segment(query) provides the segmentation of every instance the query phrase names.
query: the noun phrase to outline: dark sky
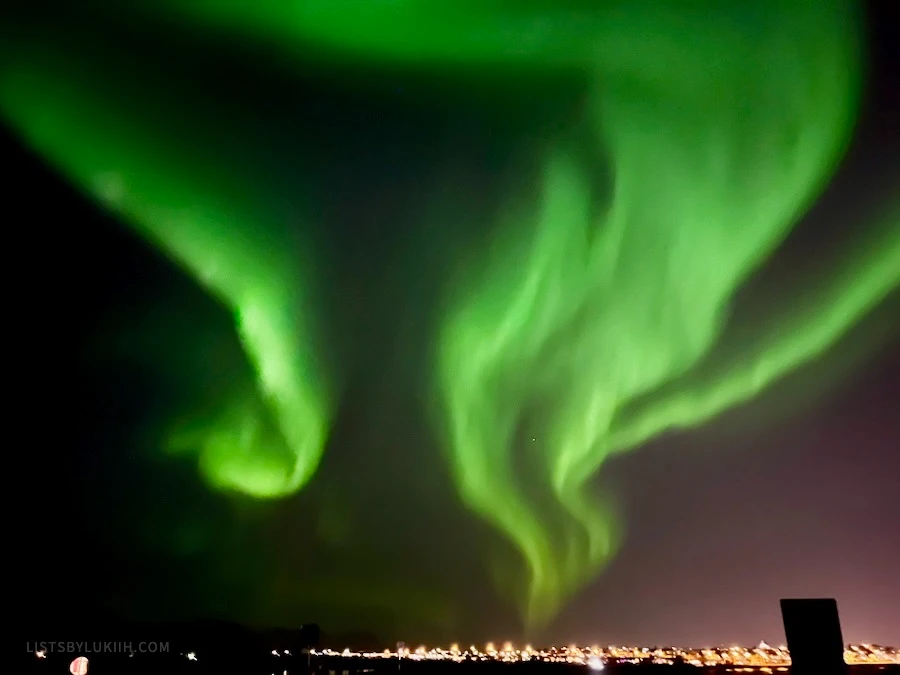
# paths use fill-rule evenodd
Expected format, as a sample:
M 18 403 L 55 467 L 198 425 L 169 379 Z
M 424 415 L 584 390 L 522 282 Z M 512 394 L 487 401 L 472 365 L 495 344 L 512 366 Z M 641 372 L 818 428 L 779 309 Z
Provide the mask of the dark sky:
M 244 377 L 229 317 L 185 275 L 80 195 L 6 133 L 3 138 L 8 264 L 21 294 L 22 336 L 25 377 L 13 430 L 11 490 L 26 486 L 15 502 L 26 583 L 37 590 L 31 609 L 39 616 L 60 614 L 77 596 L 86 611 L 145 618 L 223 617 L 262 624 L 322 623 L 327 630 L 372 630 L 386 641 L 519 639 L 516 614 L 492 591 L 483 556 L 498 537 L 459 505 L 421 406 L 437 291 L 449 251 L 464 248 L 470 236 L 423 229 L 411 192 L 465 190 L 471 210 L 488 209 L 522 138 L 539 139 L 577 100 L 562 82 L 538 101 L 513 79 L 498 96 L 526 110 L 521 125 L 497 134 L 497 111 L 477 101 L 438 97 L 413 76 L 370 72 L 362 92 L 328 88 L 312 76 L 303 82 L 321 103 L 289 134 L 290 95 L 259 98 L 266 86 L 283 90 L 283 72 L 260 77 L 256 72 L 227 78 L 261 122 L 258 142 L 242 140 L 287 190 L 298 177 L 288 160 L 313 125 L 338 143 L 317 145 L 323 163 L 314 185 L 326 198 L 328 299 L 347 382 L 321 471 L 306 491 L 282 503 L 260 504 L 208 492 L 190 461 L 161 460 L 153 448 L 165 419 L 209 377 Z M 783 641 L 777 599 L 789 596 L 837 596 L 847 641 L 898 642 L 900 603 L 897 477 L 900 473 L 900 300 L 896 293 L 824 360 L 793 375 L 762 397 L 700 429 L 668 436 L 608 464 L 601 480 L 621 498 L 628 533 L 622 550 L 606 571 L 575 598 L 541 638 L 548 641 L 651 644 Z M 762 308 L 777 304 L 778 289 L 853 239 L 856 220 L 897 193 L 900 177 L 898 27 L 872 2 L 869 25 L 872 56 L 862 115 L 853 145 L 830 188 L 743 301 L 756 322 L 772 320 Z M 231 68 L 225 57 L 202 66 L 209 72 Z

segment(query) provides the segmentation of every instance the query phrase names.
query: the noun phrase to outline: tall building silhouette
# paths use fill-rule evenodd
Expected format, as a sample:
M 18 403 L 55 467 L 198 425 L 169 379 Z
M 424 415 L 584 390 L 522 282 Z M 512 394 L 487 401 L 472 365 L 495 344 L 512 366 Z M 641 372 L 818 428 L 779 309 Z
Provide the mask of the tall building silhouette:
M 781 599 L 781 608 L 787 643 L 791 656 L 791 675 L 846 675 L 847 670 L 844 658 L 844 643 L 841 630 L 836 599 Z

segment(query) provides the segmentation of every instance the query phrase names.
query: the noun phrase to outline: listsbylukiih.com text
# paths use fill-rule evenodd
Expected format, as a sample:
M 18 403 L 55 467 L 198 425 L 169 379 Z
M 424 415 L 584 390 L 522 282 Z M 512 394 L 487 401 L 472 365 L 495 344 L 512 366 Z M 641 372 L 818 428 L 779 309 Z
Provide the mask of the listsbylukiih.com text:
M 27 651 L 39 655 L 60 654 L 87 655 L 91 654 L 114 653 L 122 654 L 135 653 L 169 653 L 169 643 L 156 641 L 37 641 L 35 642 L 27 642 Z

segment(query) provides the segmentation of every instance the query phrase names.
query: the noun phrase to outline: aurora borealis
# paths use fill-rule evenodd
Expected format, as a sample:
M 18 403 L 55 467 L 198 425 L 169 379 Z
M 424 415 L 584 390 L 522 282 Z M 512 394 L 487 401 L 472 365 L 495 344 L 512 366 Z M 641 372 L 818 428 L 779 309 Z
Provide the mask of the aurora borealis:
M 839 356 L 842 342 L 884 306 L 900 283 L 900 197 L 893 186 L 842 217 L 855 234 L 829 255 L 827 269 L 778 283 L 778 295 L 752 292 L 834 180 L 855 135 L 866 78 L 864 12 L 847 0 L 736 2 L 697 1 L 687 13 L 673 0 L 568 3 L 498 2 L 284 3 L 114 3 L 97 1 L 87 10 L 63 10 L 53 19 L 24 12 L 4 30 L 0 111 L 18 139 L 112 219 L 189 290 L 158 292 L 137 315 L 140 328 L 99 329 L 101 343 L 130 344 L 111 368 L 149 372 L 158 396 L 120 440 L 118 454 L 163 463 L 139 481 L 206 506 L 155 511 L 134 549 L 185 564 L 210 585 L 194 602 L 243 619 L 289 621 L 293 611 L 339 611 L 363 624 L 430 625 L 449 632 L 476 610 L 449 590 L 441 562 L 423 565 L 414 581 L 398 577 L 407 542 L 373 564 L 368 557 L 400 528 L 387 514 L 381 528 L 363 527 L 364 511 L 383 509 L 354 497 L 370 467 L 420 476 L 429 487 L 388 495 L 395 519 L 440 501 L 462 505 L 472 516 L 454 524 L 471 553 L 462 567 L 489 580 L 529 633 L 540 632 L 614 562 L 632 526 L 620 507 L 628 492 L 604 479 L 610 459 L 636 457 L 675 430 L 702 430 L 720 415 L 766 396 L 772 385 Z M 348 273 L 340 237 L 339 220 L 374 232 L 346 239 L 372 241 L 368 265 Z M 355 323 L 373 297 L 396 313 L 381 325 L 381 357 L 366 352 L 373 330 Z M 391 415 L 420 420 L 420 431 L 385 440 Z M 164 472 L 188 468 L 203 480 L 189 489 Z M 352 453 L 357 478 L 327 468 Z M 301 541 L 292 555 L 252 541 Z M 428 559 L 454 559 L 456 545 L 441 544 Z M 372 386 L 372 368 L 397 371 Z M 231 585 L 243 590 L 225 602 L 219 589 Z
M 186 158 L 161 134 L 145 135 L 142 124 L 127 111 L 134 93 L 113 78 L 97 81 L 86 64 L 80 73 L 75 65 L 67 62 L 65 71 L 13 68 L 3 85 L 11 117 L 22 121 L 35 145 L 46 150 L 72 176 L 190 272 L 197 281 L 233 311 L 240 339 L 257 374 L 258 396 L 239 397 L 205 430 L 180 430 L 171 441 L 176 452 L 182 446 L 198 450 L 203 473 L 213 485 L 261 497 L 285 495 L 301 488 L 313 475 L 322 451 L 327 430 L 329 403 L 317 369 L 303 305 L 306 293 L 301 274 L 301 249 L 294 247 L 291 234 L 280 231 L 276 219 L 260 207 L 269 201 L 264 195 L 244 195 L 246 180 L 239 175 L 224 175 L 204 157 Z M 54 63 L 65 62 L 58 54 Z
M 543 617 L 595 567 L 608 559 L 615 545 L 610 516 L 592 505 L 581 488 L 610 453 L 626 450 L 672 426 L 696 423 L 740 400 L 797 363 L 805 350 L 750 379 L 723 372 L 712 393 L 678 392 L 676 400 L 657 403 L 659 410 L 634 429 L 622 412 L 667 383 L 677 382 L 712 349 L 727 315 L 729 300 L 746 277 L 779 243 L 829 172 L 847 133 L 855 92 L 852 37 L 843 11 L 783 4 L 755 7 L 761 24 L 758 36 L 749 35 L 712 69 L 675 60 L 673 70 L 660 73 L 658 61 L 628 60 L 629 54 L 598 57 L 596 79 L 604 78 L 601 90 L 589 103 L 586 123 L 608 151 L 614 177 L 609 203 L 599 207 L 592 201 L 592 177 L 581 172 L 566 147 L 547 161 L 533 240 L 523 238 L 519 221 L 512 250 L 488 263 L 487 279 L 449 322 L 444 370 L 457 471 L 465 500 L 514 538 L 529 563 L 530 617 Z M 538 524 L 516 486 L 515 463 L 507 454 L 522 410 L 534 395 L 542 399 L 539 467 L 554 495 L 584 531 L 556 541 L 549 527 Z M 672 40 L 691 42 L 689 57 L 715 59 L 728 32 L 716 28 L 722 9 L 686 19 L 679 34 L 646 47 L 668 51 Z M 629 45 L 660 33 L 639 21 L 633 38 L 618 36 Z M 900 252 L 894 245 L 877 265 L 897 270 Z M 881 279 L 871 286 L 872 298 L 882 298 L 895 282 Z M 748 101 L 781 101 L 748 112 Z M 808 26 L 808 35 L 792 35 L 785 26 Z M 856 319 L 855 311 L 845 316 L 848 327 Z

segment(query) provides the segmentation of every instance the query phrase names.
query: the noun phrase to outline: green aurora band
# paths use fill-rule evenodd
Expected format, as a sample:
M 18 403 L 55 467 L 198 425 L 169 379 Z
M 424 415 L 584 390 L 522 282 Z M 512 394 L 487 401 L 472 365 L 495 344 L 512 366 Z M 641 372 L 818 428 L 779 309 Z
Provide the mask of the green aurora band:
M 648 3 L 660 12 L 641 11 L 630 4 L 628 18 L 615 21 L 598 11 L 593 73 L 586 125 L 608 154 L 613 174 L 610 199 L 597 208 L 598 177 L 586 173 L 569 147 L 560 147 L 548 156 L 536 216 L 514 218 L 481 263 L 463 271 L 446 315 L 439 351 L 439 386 L 444 397 L 454 469 L 463 500 L 512 539 L 527 563 L 527 592 L 521 604 L 527 625 L 539 627 L 615 553 L 620 531 L 612 507 L 591 494 L 588 484 L 609 456 L 634 448 L 672 428 L 696 425 L 758 393 L 764 387 L 824 351 L 896 286 L 900 269 L 900 236 L 888 223 L 888 238 L 835 286 L 827 286 L 790 324 L 779 326 L 762 348 L 718 369 L 715 377 L 694 383 L 690 374 L 713 352 L 728 321 L 730 304 L 739 289 L 777 248 L 830 177 L 850 136 L 858 89 L 857 40 L 851 8 L 843 3 L 772 2 L 754 3 L 691 3 L 695 11 L 678 15 L 675 4 Z M 546 485 L 571 518 L 563 525 L 531 507 L 515 432 L 526 422 Z
M 58 168 L 186 270 L 234 315 L 236 331 L 256 375 L 257 391 L 237 391 L 212 420 L 200 421 L 200 414 L 172 431 L 167 450 L 174 453 L 196 452 L 202 474 L 213 488 L 272 499 L 293 494 L 312 479 L 324 451 L 332 407 L 321 366 L 316 359 L 308 310 L 307 280 L 299 263 L 305 258 L 294 233 L 275 210 L 260 206 L 272 202 L 262 190 L 254 190 L 254 177 L 231 166 L 223 172 L 210 145 L 197 152 L 186 152 L 179 136 L 184 115 L 195 115 L 188 123 L 195 137 L 215 119 L 217 110 L 189 111 L 155 91 L 147 102 L 145 89 L 129 73 L 84 54 L 63 53 L 52 42 L 16 43 L 13 57 L 6 59 L 0 87 L 0 109 L 31 145 L 53 161 Z
M 495 240 L 481 259 L 462 270 L 449 296 L 438 341 L 436 379 L 452 471 L 464 504 L 507 536 L 524 559 L 526 578 L 515 590 L 527 625 L 540 626 L 615 553 L 620 528 L 610 503 L 596 501 L 588 485 L 608 457 L 635 448 L 671 428 L 695 426 L 742 402 L 829 348 L 897 285 L 900 271 L 900 214 L 891 210 L 879 229 L 885 236 L 855 256 L 786 321 L 751 348 L 709 366 L 736 294 L 783 241 L 829 180 L 851 135 L 860 87 L 858 8 L 848 0 L 633 0 L 536 2 L 507 0 L 181 1 L 134 3 L 134 11 L 178 15 L 189 24 L 280 45 L 289 59 L 314 44 L 333 57 L 470 68 L 509 65 L 583 75 L 587 93 L 583 117 L 572 125 L 571 137 L 547 154 L 537 195 L 521 195 L 510 204 Z M 270 447 L 254 434 L 261 411 L 242 402 L 204 439 L 200 462 L 210 483 L 263 498 L 299 490 L 313 476 L 324 446 L 332 402 L 315 358 L 300 248 L 254 233 L 285 230 L 240 181 L 227 181 L 203 161 L 166 153 L 165 133 L 151 134 L 138 109 L 127 112 L 128 88 L 64 60 L 47 45 L 22 45 L 0 86 L 1 110 L 30 143 L 184 266 L 231 309 L 279 433 Z M 613 178 L 593 175 L 579 150 L 605 153 Z M 525 423 L 535 440 L 525 443 L 534 470 L 524 479 L 517 431 Z M 527 483 L 536 480 L 545 509 L 537 507 Z

